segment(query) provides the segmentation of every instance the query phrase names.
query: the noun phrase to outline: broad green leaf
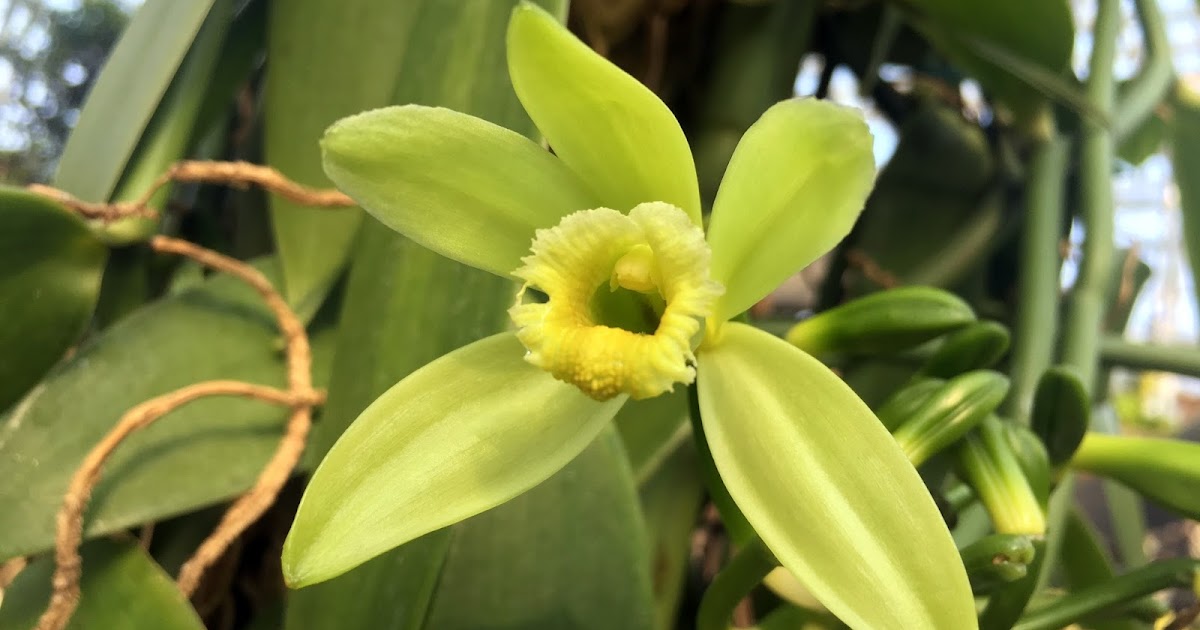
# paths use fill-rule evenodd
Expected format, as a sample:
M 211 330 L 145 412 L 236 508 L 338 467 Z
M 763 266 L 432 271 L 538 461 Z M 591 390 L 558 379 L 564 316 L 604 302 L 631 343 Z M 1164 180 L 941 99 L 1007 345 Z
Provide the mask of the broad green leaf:
M 212 0 L 210 10 L 170 83 L 144 129 L 136 147 L 112 192 L 111 200 L 121 202 L 139 199 L 172 164 L 184 158 L 195 135 L 194 131 L 201 106 L 209 91 L 212 75 L 232 17 L 232 2 L 228 0 Z M 111 243 L 124 244 L 145 239 L 155 231 L 158 221 L 150 218 L 131 217 L 103 226 L 102 235 Z M 172 187 L 168 186 L 159 190 L 150 200 L 151 208 L 164 208 Z
M 550 477 L 581 452 L 617 412 L 625 397 L 599 403 L 523 360 L 524 348 L 512 333 L 500 333 L 450 353 L 414 372 L 375 400 L 343 434 L 318 467 L 302 499 L 283 552 L 283 572 L 290 586 L 300 587 L 330 579 L 390 549 L 505 502 Z
M 138 11 L 112 52 L 93 88 L 63 151 L 54 180 L 56 186 L 84 200 L 100 202 L 109 199 L 153 116 L 215 0 L 198 0 L 186 2 L 175 0 L 148 0 Z
M 688 418 L 687 388 L 679 387 L 673 391 L 657 397 L 627 403 L 617 414 L 615 421 L 636 480 L 640 484 L 647 482 L 663 464 L 679 448 L 680 444 L 690 441 L 691 430 Z
M 67 626 L 68 630 L 104 629 L 109 630 L 135 630 L 145 628 L 161 630 L 204 630 L 204 624 L 169 576 L 164 573 L 135 541 L 116 541 L 101 539 L 86 543 L 82 548 L 82 573 L 79 605 Z M 8 630 L 32 629 L 48 603 L 54 563 L 51 556 L 43 556 L 29 565 L 5 592 L 4 605 L 0 607 L 0 626 Z
M 964 3 L 957 0 L 914 0 L 897 4 L 910 13 L 918 27 L 942 53 L 968 74 L 978 79 L 985 89 L 1011 108 L 1020 117 L 1032 116 L 1045 102 L 1046 85 L 1029 83 L 1037 75 L 1060 76 L 1067 69 L 1074 41 L 1074 24 L 1069 4 L 1064 0 L 1019 0 L 989 3 Z
M 670 630 L 676 626 L 684 583 L 690 563 L 691 539 L 704 498 L 704 490 L 694 445 L 690 440 L 676 445 L 673 451 L 667 454 L 640 487 L 640 500 L 650 546 L 648 569 L 652 579 L 656 625 L 661 630 Z
M 285 374 L 275 323 L 256 293 L 234 278 L 218 276 L 197 288 L 143 307 L 93 338 L 10 411 L 0 431 L 0 502 L 0 559 L 44 551 L 53 545 L 54 517 L 74 469 L 129 408 L 152 397 L 207 379 L 235 379 L 283 387 Z M 189 404 L 123 442 L 106 465 L 88 511 L 84 535 L 91 537 L 188 511 L 233 497 L 250 487 L 277 445 L 288 411 L 260 402 L 227 398 L 210 398 Z M 331 336 L 316 334 L 313 339 L 316 381 L 323 384 Z
M 716 341 L 700 349 L 698 379 L 702 419 L 712 455 L 731 494 L 768 548 L 828 609 L 853 628 L 894 629 L 928 628 L 967 629 L 976 627 L 974 603 L 963 564 L 939 512 L 919 476 L 882 425 L 844 383 L 819 362 L 773 336 L 743 324 L 727 323 Z
M 871 136 L 859 111 L 813 99 L 794 99 L 773 106 L 745 133 L 730 161 L 714 203 L 707 237 L 713 251 L 712 276 L 727 288 L 719 302 L 713 317 L 725 321 L 750 307 L 789 277 L 836 245 L 852 229 L 874 181 L 874 164 Z
M 318 141 L 327 127 L 341 117 L 391 104 L 399 71 L 412 49 L 408 43 L 423 3 L 382 0 L 348 0 L 334 3 L 323 0 L 295 0 L 285 3 L 271 3 L 267 31 L 269 67 L 264 88 L 264 150 L 267 163 L 299 183 L 315 187 L 331 186 L 323 172 Z M 362 214 L 352 209 L 308 208 L 274 195 L 270 197 L 273 230 L 283 269 L 284 286 L 288 300 L 305 317 L 316 310 L 350 256 L 352 242 Z
M 1091 432 L 1085 436 L 1069 465 L 1074 469 L 1086 471 L 1107 477 L 1182 515 L 1195 519 L 1200 518 L 1200 453 L 1200 445 L 1183 440 L 1110 435 Z
M 607 428 L 584 452 L 556 476 L 501 507 L 479 515 L 454 528 L 434 599 L 424 626 L 430 630 L 505 630 L 513 628 L 549 628 L 566 630 L 653 629 L 649 565 L 646 552 L 648 544 L 640 523 L 632 475 L 615 432 Z M 686 545 L 686 535 L 674 540 Z
M 1173 170 L 1179 193 L 1183 227 L 1183 238 L 1194 277 L 1200 277 L 1196 272 L 1200 270 L 1200 96 L 1181 84 L 1176 87 L 1173 112 L 1169 134 L 1173 161 Z M 1200 300 L 1200 283 L 1193 282 L 1195 294 Z
M 376 110 L 339 121 L 328 130 L 321 143 L 326 171 L 331 179 L 380 221 L 419 243 L 450 258 L 505 277 L 521 265 L 521 258 L 529 253 L 535 229 L 553 227 L 566 214 L 598 205 L 573 173 L 547 151 L 516 132 L 449 109 L 408 105 Z
M 529 3 L 521 3 L 513 12 L 508 31 L 508 62 L 512 84 L 523 105 L 556 154 L 598 195 L 601 205 L 625 212 L 642 202 L 659 201 L 672 204 L 686 211 L 697 225 L 701 225 L 701 211 L 696 171 L 687 141 L 673 114 L 653 92 L 577 39 L 550 14 Z
M 0 303 L 5 305 L 0 321 L 0 381 L 0 411 L 5 410 L 44 375 L 83 334 L 96 303 L 108 249 L 94 238 L 83 221 L 66 209 L 40 196 L 18 189 L 0 188 L 0 269 Z

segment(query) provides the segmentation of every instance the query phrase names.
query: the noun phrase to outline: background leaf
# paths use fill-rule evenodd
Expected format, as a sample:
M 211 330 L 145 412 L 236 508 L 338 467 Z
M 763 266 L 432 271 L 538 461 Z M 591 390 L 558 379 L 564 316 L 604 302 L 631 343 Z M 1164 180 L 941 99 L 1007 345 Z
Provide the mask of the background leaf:
M 82 220 L 62 207 L 38 195 L 12 188 L 0 188 L 0 270 L 0 304 L 6 304 L 4 325 L 0 327 L 0 387 L 0 411 L 6 409 L 39 380 L 82 334 L 95 306 L 100 287 L 102 270 L 107 256 L 107 248 L 92 235 Z
M 408 58 L 410 37 L 425 3 L 381 0 L 356 0 L 332 3 L 324 0 L 298 0 L 286 3 L 273 3 L 268 20 L 268 56 L 270 63 L 265 86 L 265 155 L 267 162 L 292 179 L 308 186 L 327 187 L 331 185 L 323 173 L 318 141 L 326 128 L 339 118 L 392 103 L 397 78 L 405 64 L 419 61 Z M 273 230 L 281 262 L 286 297 L 304 318 L 313 314 L 350 256 L 352 242 L 362 216 L 358 210 L 308 208 L 272 195 L 270 199 Z M 423 52 L 419 55 L 426 62 L 433 57 Z
M 236 279 L 221 275 L 197 288 L 143 307 L 93 339 L 12 410 L 0 431 L 0 505 L 0 560 L 51 548 L 55 516 L 72 473 L 86 454 L 129 408 L 151 397 L 206 379 L 236 379 L 278 386 L 284 385 L 284 369 L 274 322 L 256 294 Z M 255 401 L 215 398 L 194 402 L 125 441 L 110 459 L 89 508 L 84 535 L 93 536 L 191 510 L 235 496 L 250 487 L 277 444 L 287 411 Z M 317 334 L 313 338 L 316 384 L 324 383 L 331 336 Z
M 188 2 L 173 0 L 148 0 L 137 13 L 114 49 L 95 84 L 64 149 L 54 181 L 56 186 L 86 201 L 104 201 L 108 200 L 143 134 L 215 0 L 196 0 Z
M 87 543 L 82 548 L 83 568 L 79 606 L 68 625 L 68 630 L 104 629 L 109 630 L 137 630 L 148 628 L 163 630 L 203 630 L 204 626 L 194 610 L 172 581 L 133 540 L 119 542 L 101 539 Z M 32 629 L 49 601 L 51 577 L 54 567 L 52 557 L 43 557 L 30 564 L 17 578 L 5 594 L 5 605 L 0 608 L 0 627 L 10 630 Z
M 1020 118 L 1035 113 L 1045 101 L 1044 90 L 1030 85 L 1028 73 L 1023 68 L 997 62 L 999 55 L 981 55 L 979 51 L 994 49 L 1008 53 L 1036 69 L 1042 69 L 1052 76 L 1066 71 L 1074 40 L 1074 27 L 1069 5 L 1065 0 L 1017 0 L 989 3 L 966 3 L 955 0 L 905 0 L 897 3 L 917 17 L 917 25 L 937 48 L 967 74 L 978 79 L 983 86 L 1012 108 Z

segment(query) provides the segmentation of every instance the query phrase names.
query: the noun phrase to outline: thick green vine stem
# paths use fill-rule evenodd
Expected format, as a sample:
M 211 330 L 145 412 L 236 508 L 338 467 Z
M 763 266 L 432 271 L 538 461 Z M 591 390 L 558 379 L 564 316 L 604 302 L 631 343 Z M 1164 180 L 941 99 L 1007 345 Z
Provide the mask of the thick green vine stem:
M 1146 54 L 1141 70 L 1128 84 L 1115 108 L 1112 126 L 1115 138 L 1120 141 L 1132 134 L 1152 113 L 1154 109 L 1165 97 L 1172 82 L 1173 70 L 1165 24 L 1157 0 L 1135 0 L 1135 5 L 1141 27 Z
M 1028 613 L 1014 626 L 1013 630 L 1052 630 L 1067 626 L 1086 617 L 1121 609 L 1146 595 L 1167 588 L 1192 586 L 1200 569 L 1200 561 L 1187 557 L 1155 562 L 1098 585 L 1076 591 L 1040 609 Z
M 1033 397 L 1039 378 L 1052 362 L 1059 304 L 1059 254 L 1058 245 L 1061 233 L 1065 175 L 1069 157 L 1068 142 L 1052 131 L 1052 123 L 1048 123 L 1051 127 L 1049 137 L 1038 141 L 1030 165 L 1024 229 L 1021 241 L 1021 258 L 1019 284 L 1021 298 L 1018 302 L 1010 367 L 1011 388 L 1006 408 L 1009 416 L 1027 426 Z
M 1193 347 L 1130 343 L 1115 335 L 1108 335 L 1101 340 L 1101 358 L 1106 364 L 1134 369 L 1163 371 L 1200 378 L 1200 352 Z
M 1099 354 L 1099 340 L 1106 305 L 1107 285 L 1113 253 L 1114 211 L 1111 170 L 1114 160 L 1114 142 L 1110 130 L 1093 118 L 1082 118 L 1081 123 L 1081 150 L 1079 171 L 1081 219 L 1085 236 L 1077 281 L 1071 294 L 1064 330 L 1063 362 L 1075 369 L 1089 391 L 1094 391 Z M 1120 9 L 1118 0 L 1103 0 L 1099 3 L 1093 38 L 1094 45 L 1086 87 L 1087 97 L 1093 107 L 1107 118 L 1112 114 L 1115 93 L 1113 65 L 1116 48 L 1116 36 L 1120 27 Z
M 699 607 L 696 630 L 728 630 L 733 611 L 746 595 L 766 577 L 779 564 L 758 538 L 754 537 L 738 551 L 731 561 L 717 576 L 705 592 Z

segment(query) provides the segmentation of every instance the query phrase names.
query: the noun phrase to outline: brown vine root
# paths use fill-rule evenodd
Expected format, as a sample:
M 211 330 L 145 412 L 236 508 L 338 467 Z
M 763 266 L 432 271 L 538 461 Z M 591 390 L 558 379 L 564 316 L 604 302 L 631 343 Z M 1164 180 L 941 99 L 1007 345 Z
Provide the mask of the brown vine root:
M 232 541 L 236 538 L 271 505 L 301 456 L 311 424 L 311 407 L 319 401 L 313 392 L 311 377 L 311 349 L 302 323 L 266 277 L 249 265 L 182 240 L 157 235 L 151 241 L 151 247 L 157 251 L 183 255 L 212 268 L 237 276 L 256 290 L 276 317 L 286 343 L 287 375 L 289 391 L 296 399 L 305 398 L 308 403 L 294 405 L 281 443 L 252 488 L 228 509 L 216 529 L 183 566 L 178 579 L 180 588 L 188 597 L 194 592 L 206 569 L 218 559 Z
M 335 189 L 312 189 L 293 182 L 271 167 L 245 162 L 193 161 L 182 161 L 177 163 L 161 176 L 139 200 L 138 204 L 144 206 L 160 188 L 171 182 L 212 183 L 239 186 L 255 184 L 298 204 L 319 207 L 350 207 L 357 204 L 346 195 Z
M 81 567 L 79 548 L 82 541 L 83 513 L 104 463 L 116 447 L 130 434 L 152 423 L 183 404 L 206 396 L 221 395 L 241 396 L 292 407 L 284 436 L 276 452 L 260 474 L 254 486 L 231 506 L 216 529 L 183 566 L 178 580 L 180 589 L 189 596 L 194 592 L 205 571 L 245 529 L 271 505 L 302 453 L 311 422 L 311 407 L 322 402 L 322 395 L 313 390 L 311 379 L 311 351 L 302 323 L 265 276 L 249 265 L 186 241 L 164 236 L 151 238 L 150 245 L 155 251 L 181 255 L 239 278 L 255 289 L 275 316 L 286 343 L 288 391 L 237 381 L 214 381 L 192 385 L 139 404 L 124 415 L 115 428 L 93 448 L 73 477 L 56 520 L 55 571 L 52 582 L 53 591 L 49 606 L 38 622 L 37 630 L 60 630 L 65 627 L 78 604 Z
M 96 203 L 84 202 L 61 190 L 52 187 L 39 184 L 31 184 L 26 187 L 31 192 L 56 201 L 71 210 L 86 218 L 110 221 L 132 216 L 136 217 L 153 218 L 158 216 L 157 211 L 146 206 L 145 202 L 123 203 Z
M 349 197 L 336 189 L 314 189 L 303 186 L 287 178 L 271 167 L 244 162 L 198 161 L 182 161 L 175 164 L 159 177 L 141 197 L 132 202 L 96 203 L 82 201 L 66 192 L 46 185 L 34 184 L 27 186 L 27 190 L 56 201 L 85 218 L 109 221 L 130 217 L 156 218 L 159 212 L 148 204 L 155 193 L 170 182 L 209 183 L 240 187 L 255 184 L 298 204 L 328 208 L 351 207 L 357 204 Z
M 868 280 L 885 289 L 894 288 L 902 284 L 896 276 L 882 267 L 866 253 L 859 249 L 849 249 L 845 255 L 846 259 L 850 266 L 859 270 Z
M 83 514 L 92 491 L 99 478 L 103 465 L 119 444 L 131 434 L 151 424 L 165 415 L 187 403 L 207 396 L 240 396 L 282 405 L 303 405 L 311 402 L 311 396 L 301 398 L 288 391 L 236 381 L 209 381 L 191 385 L 144 402 L 129 410 L 118 423 L 88 454 L 73 476 L 56 519 L 55 559 L 56 567 L 52 580 L 53 591 L 48 608 L 38 621 L 37 630 L 60 630 L 66 626 L 78 603 L 81 566 L 79 547 L 82 541 Z

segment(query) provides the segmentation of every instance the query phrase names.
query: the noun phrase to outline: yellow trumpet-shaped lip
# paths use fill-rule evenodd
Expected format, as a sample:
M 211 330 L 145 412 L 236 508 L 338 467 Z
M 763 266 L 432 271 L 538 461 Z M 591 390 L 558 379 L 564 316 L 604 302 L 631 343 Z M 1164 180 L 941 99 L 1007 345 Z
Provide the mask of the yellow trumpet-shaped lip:
M 627 214 L 606 208 L 578 211 L 563 218 L 555 228 L 537 230 L 530 253 L 513 275 L 526 281 L 509 313 L 517 328 L 517 336 L 527 349 L 526 360 L 600 401 L 625 393 L 636 399 L 650 398 L 671 390 L 676 383 L 691 383 L 695 377 L 693 340 L 724 288 L 708 276 L 711 254 L 703 233 L 682 210 L 664 202 L 640 203 Z M 656 330 L 642 334 L 605 322 L 592 306 L 597 290 L 613 291 L 620 288 L 647 295 L 647 303 L 662 303 Z M 532 288 L 547 294 L 547 302 L 525 303 L 525 292 Z

